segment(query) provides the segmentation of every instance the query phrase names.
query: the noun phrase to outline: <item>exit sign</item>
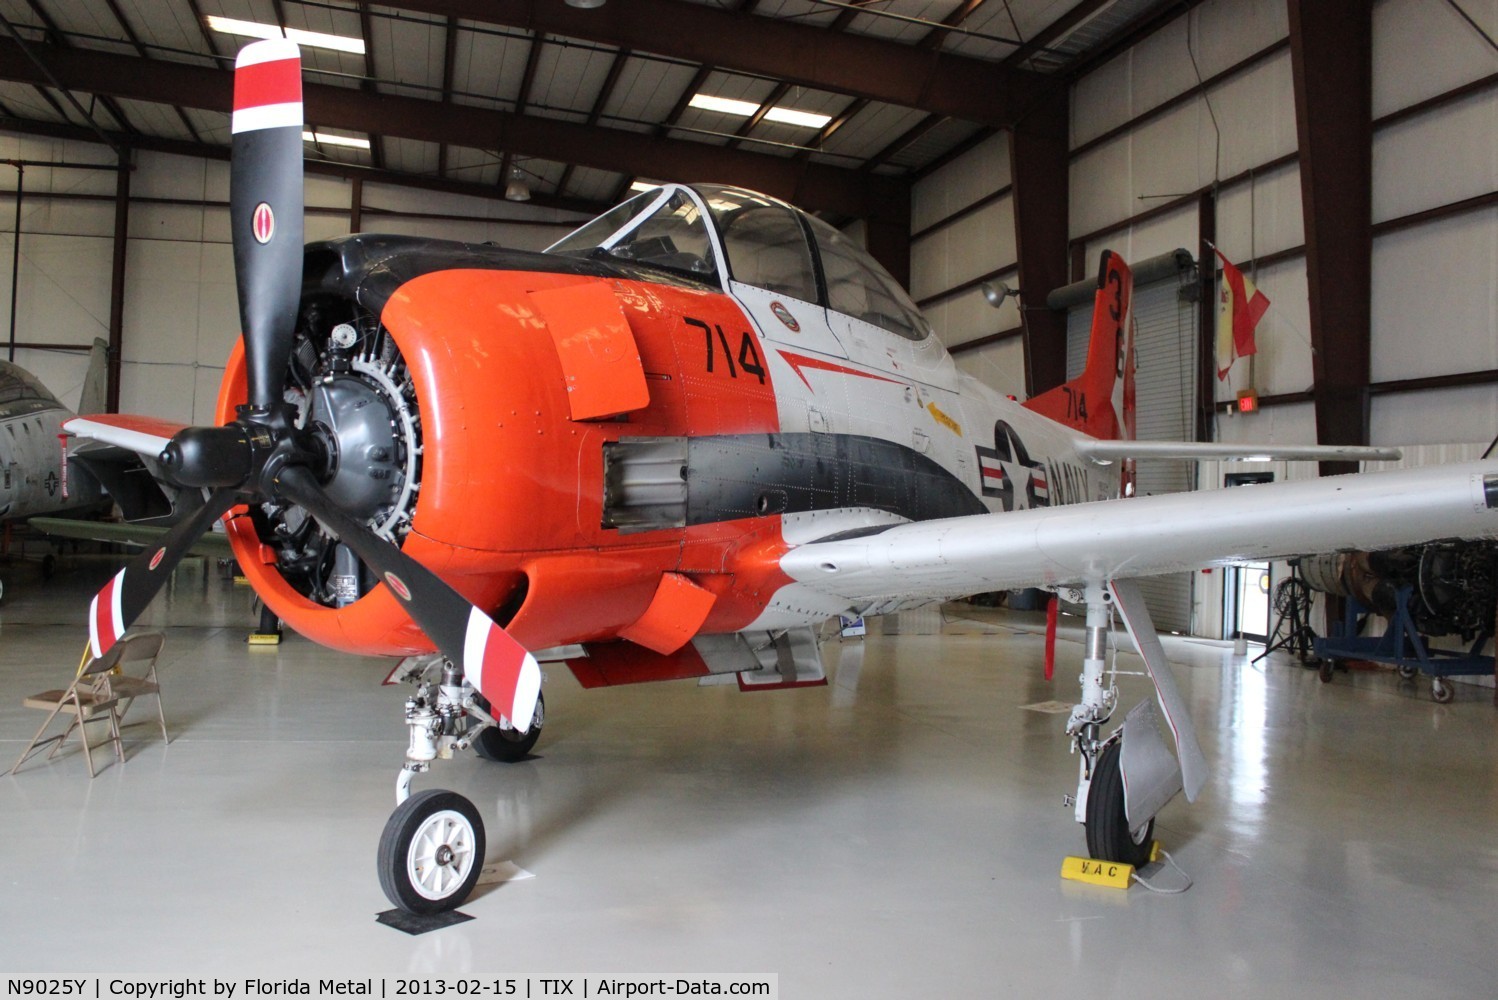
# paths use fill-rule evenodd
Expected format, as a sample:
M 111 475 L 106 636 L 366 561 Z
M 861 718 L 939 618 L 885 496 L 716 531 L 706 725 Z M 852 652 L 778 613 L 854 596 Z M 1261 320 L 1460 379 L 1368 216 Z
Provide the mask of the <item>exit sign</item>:
M 1259 408 L 1259 401 L 1257 392 L 1253 389 L 1240 390 L 1237 397 L 1239 412 L 1245 414 L 1257 412 Z

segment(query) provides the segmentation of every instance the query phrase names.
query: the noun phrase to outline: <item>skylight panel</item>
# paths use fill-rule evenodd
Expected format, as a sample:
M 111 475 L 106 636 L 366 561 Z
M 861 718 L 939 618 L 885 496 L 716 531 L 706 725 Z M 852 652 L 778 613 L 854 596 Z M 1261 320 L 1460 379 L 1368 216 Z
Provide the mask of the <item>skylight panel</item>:
M 320 144 L 343 146 L 360 149 L 368 150 L 372 144 L 367 138 L 363 138 L 319 131 L 304 130 L 301 135 L 304 141 Z
M 691 107 L 749 118 L 758 112 L 760 105 L 754 102 L 718 97 L 698 92 L 689 101 Z M 807 128 L 820 129 L 831 121 L 831 116 L 773 105 L 763 116 L 768 120 Z
M 255 38 L 286 38 L 304 47 L 321 48 L 363 55 L 365 51 L 365 41 L 361 38 L 310 31 L 267 23 L 228 18 L 216 15 L 208 15 L 206 19 L 209 28 L 222 33 Z

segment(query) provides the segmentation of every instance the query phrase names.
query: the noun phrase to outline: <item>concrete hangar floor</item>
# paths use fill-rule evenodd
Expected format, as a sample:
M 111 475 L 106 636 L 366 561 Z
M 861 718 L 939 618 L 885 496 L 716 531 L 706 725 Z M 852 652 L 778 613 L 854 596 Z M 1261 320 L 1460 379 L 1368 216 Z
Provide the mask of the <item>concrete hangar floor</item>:
M 281 647 L 247 647 L 252 595 L 190 558 L 146 617 L 167 632 L 161 672 L 172 743 L 164 747 L 147 704 L 131 710 L 123 766 L 102 750 L 103 771 L 91 782 L 77 747 L 0 779 L 0 969 L 6 972 L 357 977 L 486 973 L 777 973 L 783 998 L 1048 997 L 1473 997 L 1494 995 L 1493 910 L 1498 898 L 1498 735 L 1490 690 L 1459 684 L 1453 704 L 1434 705 L 1424 685 L 1401 687 L 1392 673 L 1340 674 L 1329 686 L 1279 654 L 1255 666 L 1219 643 L 1168 641 L 1213 774 L 1198 804 L 1171 803 L 1156 834 L 1196 884 L 1180 896 L 1090 886 L 1059 879 L 1061 859 L 1086 847 L 1061 797 L 1076 786 L 1060 717 L 1022 706 L 1074 699 L 1081 630 L 1063 636 L 1056 682 L 1044 681 L 1039 616 L 990 612 L 986 623 L 946 614 L 938 634 L 877 635 L 826 645 L 831 684 L 819 689 L 753 694 L 680 682 L 584 692 L 564 666 L 547 666 L 547 728 L 532 760 L 507 766 L 464 755 L 417 779 L 416 787 L 451 787 L 478 803 L 488 828 L 490 861 L 508 860 L 536 877 L 483 888 L 462 909 L 473 921 L 414 937 L 375 922 L 385 908 L 373 861 L 404 750 L 403 688 L 381 688 L 388 662 L 333 654 L 291 635 Z M 0 757 L 8 768 L 41 718 L 21 698 L 64 682 L 78 662 L 87 600 L 119 563 L 70 558 L 45 585 L 29 563 L 11 563 L 0 621 Z M 1125 708 L 1145 695 L 1142 678 L 1124 677 Z

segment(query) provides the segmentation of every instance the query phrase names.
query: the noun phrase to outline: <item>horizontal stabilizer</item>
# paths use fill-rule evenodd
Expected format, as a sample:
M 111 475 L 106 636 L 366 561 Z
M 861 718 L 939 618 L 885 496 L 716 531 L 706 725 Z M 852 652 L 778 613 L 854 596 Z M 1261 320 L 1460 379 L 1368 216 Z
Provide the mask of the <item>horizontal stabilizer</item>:
M 1083 439 L 1077 443 L 1076 450 L 1083 457 L 1102 464 L 1125 459 L 1175 459 L 1193 461 L 1221 460 L 1232 461 L 1396 461 L 1403 455 L 1399 449 L 1355 446 L 1332 446 L 1177 442 L 1170 441 Z

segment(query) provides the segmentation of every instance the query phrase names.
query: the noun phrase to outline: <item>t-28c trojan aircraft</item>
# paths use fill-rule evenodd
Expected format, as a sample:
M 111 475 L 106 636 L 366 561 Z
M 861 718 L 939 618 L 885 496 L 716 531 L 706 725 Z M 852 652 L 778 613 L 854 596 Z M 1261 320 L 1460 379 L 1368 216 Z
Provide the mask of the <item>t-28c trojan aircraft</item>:
M 1087 367 L 1081 377 L 1021 404 L 959 373 L 924 318 L 890 276 L 836 230 L 776 200 L 733 187 L 664 185 L 619 205 L 541 253 L 395 236 L 355 235 L 302 246 L 300 58 L 291 42 L 249 44 L 238 57 L 233 116 L 232 223 L 243 337 L 228 361 L 216 427 L 182 427 L 118 414 L 78 418 L 69 427 L 79 437 L 140 452 L 170 485 L 205 491 L 204 504 L 128 565 L 97 595 L 90 616 L 95 652 L 103 653 L 141 612 L 195 538 L 222 517 L 242 569 L 267 605 L 304 636 L 345 651 L 406 657 L 393 675 L 416 685 L 405 711 L 411 741 L 379 852 L 380 881 L 395 904 L 418 913 L 452 908 L 475 884 L 484 855 L 484 830 L 475 806 L 449 791 L 408 792 L 413 774 L 469 745 L 489 759 L 516 759 L 530 748 L 544 719 L 535 651 L 580 645 L 569 664 L 585 686 L 736 673 L 742 686 L 794 686 L 821 678 L 814 628 L 833 614 L 879 614 L 977 592 L 1037 585 L 1066 591 L 1087 607 L 1081 697 L 1065 727 L 1081 756 L 1076 809 L 1095 857 L 1138 862 L 1159 808 L 1180 789 L 1195 797 L 1207 768 L 1133 578 L 1220 562 L 1350 547 L 1376 548 L 1440 537 L 1498 537 L 1498 463 L 1339 477 L 1188 495 L 1131 497 L 1129 460 L 1138 456 L 1388 458 L 1370 449 L 1267 449 L 1133 441 L 1132 274 L 1116 255 L 1102 257 Z M 1106 635 L 1116 610 L 1144 654 L 1176 749 L 1173 756 L 1146 702 L 1106 736 L 1117 693 L 1105 680 Z

